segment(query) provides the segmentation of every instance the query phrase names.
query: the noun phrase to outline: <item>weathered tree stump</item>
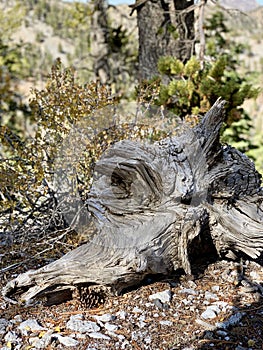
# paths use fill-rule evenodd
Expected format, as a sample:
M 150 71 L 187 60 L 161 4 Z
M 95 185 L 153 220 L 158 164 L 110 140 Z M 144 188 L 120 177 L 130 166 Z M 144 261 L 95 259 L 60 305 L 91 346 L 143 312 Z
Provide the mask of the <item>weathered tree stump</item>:
M 206 237 L 212 244 L 219 257 L 229 254 L 244 254 L 253 259 L 259 257 L 263 249 L 263 189 L 261 185 L 261 177 L 255 169 L 253 162 L 233 147 L 220 145 L 219 133 L 224 117 L 224 101 L 218 100 L 196 128 L 186 130 L 180 135 L 162 140 L 151 145 L 145 145 L 127 140 L 116 143 L 102 158 L 96 167 L 100 175 L 93 185 L 87 205 L 94 227 L 94 234 L 90 241 L 68 253 L 60 259 L 35 271 L 29 271 L 20 275 L 5 286 L 3 294 L 11 297 L 17 290 L 21 290 L 21 299 L 26 301 L 33 298 L 45 295 L 49 296 L 51 302 L 58 302 L 70 297 L 75 290 L 79 289 L 88 295 L 104 293 L 119 293 L 124 289 L 140 282 L 149 274 L 167 274 L 182 268 L 186 273 L 191 274 L 191 254 L 201 254 Z

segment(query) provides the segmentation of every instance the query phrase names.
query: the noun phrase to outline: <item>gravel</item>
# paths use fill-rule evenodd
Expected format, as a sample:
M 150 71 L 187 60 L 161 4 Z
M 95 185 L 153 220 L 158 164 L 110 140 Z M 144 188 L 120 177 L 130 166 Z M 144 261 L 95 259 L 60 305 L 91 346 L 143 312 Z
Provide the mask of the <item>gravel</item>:
M 151 285 L 145 286 L 119 297 L 112 298 L 100 309 L 84 310 L 76 300 L 60 306 L 48 307 L 41 305 L 34 307 L 22 307 L 11 305 L 0 299 L 0 310 L 4 311 L 0 318 L 0 350 L 49 349 L 59 349 L 73 348 L 83 350 L 124 349 L 172 349 L 189 350 L 213 348 L 218 349 L 225 349 L 225 343 L 230 350 L 252 349 L 260 349 L 263 339 L 262 329 L 263 311 L 259 306 L 257 313 L 259 322 L 254 314 L 252 319 L 249 310 L 249 306 L 253 307 L 255 301 L 262 302 L 262 297 L 257 289 L 245 293 L 242 289 L 242 279 L 233 272 L 237 267 L 236 263 L 223 261 L 209 266 L 203 277 L 194 281 L 181 278 L 180 283 L 156 282 Z M 249 278 L 256 278 L 250 284 L 262 283 L 262 267 L 248 262 L 246 267 L 253 266 L 254 270 L 248 269 Z M 257 333 L 246 336 L 243 328 L 252 324 Z M 242 330 L 239 334 L 234 333 L 235 327 Z M 235 284 L 238 278 L 241 285 Z M 234 276 L 233 282 L 228 281 Z

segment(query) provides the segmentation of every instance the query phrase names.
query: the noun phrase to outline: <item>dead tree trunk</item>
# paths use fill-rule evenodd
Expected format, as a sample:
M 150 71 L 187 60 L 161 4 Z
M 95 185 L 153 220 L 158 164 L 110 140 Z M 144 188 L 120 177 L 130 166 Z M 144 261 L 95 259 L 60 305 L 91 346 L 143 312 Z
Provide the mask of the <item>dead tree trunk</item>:
M 191 256 L 196 253 L 202 255 L 204 237 L 211 241 L 219 256 L 224 256 L 232 252 L 236 254 L 244 254 L 251 258 L 259 257 L 263 249 L 263 190 L 260 177 L 253 164 L 246 156 L 230 146 L 222 146 L 219 141 L 219 131 L 224 118 L 224 101 L 218 101 L 194 129 L 184 130 L 182 134 L 150 145 L 144 145 L 127 140 L 115 144 L 99 162 L 97 170 L 101 175 L 94 183 L 88 203 L 88 209 L 93 219 L 94 235 L 89 242 L 70 252 L 60 259 L 35 271 L 28 271 L 9 282 L 3 291 L 5 295 L 10 296 L 19 289 L 23 289 L 22 300 L 27 300 L 43 295 L 56 295 L 54 301 L 60 301 L 80 287 L 85 288 L 88 295 L 107 292 L 116 293 L 141 281 L 147 274 L 168 274 L 182 267 L 186 273 L 191 273 Z

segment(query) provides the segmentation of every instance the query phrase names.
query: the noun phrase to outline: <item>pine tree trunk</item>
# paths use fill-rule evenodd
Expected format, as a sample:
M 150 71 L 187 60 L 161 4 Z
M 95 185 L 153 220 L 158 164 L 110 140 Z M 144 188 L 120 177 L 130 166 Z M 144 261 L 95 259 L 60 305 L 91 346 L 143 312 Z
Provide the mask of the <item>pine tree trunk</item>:
M 109 37 L 110 33 L 108 17 L 107 10 L 107 2 L 104 0 L 94 0 L 92 4 L 94 12 L 91 19 L 92 23 L 91 24 L 94 29 L 92 32 L 93 36 L 91 39 L 91 52 L 95 59 L 93 68 L 96 78 L 100 80 L 104 84 L 111 82 L 111 69 L 109 61 L 110 54 L 109 41 Z
M 50 295 L 54 302 L 62 301 L 66 296 L 71 297 L 73 290 L 86 288 L 87 298 L 97 293 L 119 293 L 124 289 L 141 281 L 149 274 L 168 274 L 182 267 L 190 275 L 194 261 L 193 257 L 202 255 L 208 243 L 219 257 L 242 254 L 253 259 L 259 257 L 263 249 L 263 190 L 260 177 L 253 164 L 246 156 L 230 146 L 222 146 L 219 141 L 219 131 L 224 119 L 224 102 L 217 101 L 196 128 L 183 130 L 182 134 L 148 145 L 126 140 L 117 143 L 102 157 L 97 166 L 98 178 L 93 185 L 88 202 L 88 208 L 94 227 L 94 235 L 89 242 L 70 252 L 60 259 L 35 271 L 28 271 L 8 283 L 3 292 L 8 297 L 18 290 L 23 290 L 21 300 L 27 300 L 43 295 Z
M 194 4 L 193 0 L 189 1 L 185 0 L 176 0 L 169 2 L 158 0 L 147 0 L 145 1 L 137 1 L 133 8 L 137 10 L 137 19 L 139 34 L 139 67 L 140 79 L 149 79 L 158 74 L 157 65 L 159 58 L 163 56 L 174 56 L 185 62 L 190 58 L 194 50 L 194 11 L 186 12 Z

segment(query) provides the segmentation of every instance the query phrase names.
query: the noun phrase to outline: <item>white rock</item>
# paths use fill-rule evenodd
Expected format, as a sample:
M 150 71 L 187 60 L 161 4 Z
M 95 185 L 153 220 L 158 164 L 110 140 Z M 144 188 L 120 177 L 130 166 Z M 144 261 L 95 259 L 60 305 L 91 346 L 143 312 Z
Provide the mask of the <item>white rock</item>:
M 6 342 L 9 342 L 14 343 L 19 339 L 16 333 L 12 331 L 8 331 L 10 332 L 7 332 L 4 338 Z
M 43 340 L 38 337 L 34 336 L 35 337 L 30 337 L 28 340 L 29 344 L 33 346 L 39 342 L 43 342 L 41 341 Z M 43 344 L 43 347 L 36 347 L 39 348 L 43 348 L 44 346 Z
M 120 341 L 124 341 L 125 340 L 125 336 L 121 334 L 117 334 L 117 336 Z
M 202 318 L 205 319 L 212 319 L 216 317 L 217 315 L 217 313 L 213 309 L 208 307 L 201 315 Z
M 73 320 L 73 318 L 76 319 L 83 320 L 84 319 L 84 315 L 82 314 L 75 314 L 77 315 L 73 315 L 72 318 Z
M 172 326 L 173 324 L 174 323 L 168 320 L 161 320 L 160 323 L 161 325 L 166 326 Z
M 8 327 L 9 321 L 4 318 L 0 318 L 0 334 L 5 334 L 6 330 L 7 325 Z
M 127 345 L 128 349 L 130 346 L 130 344 L 128 340 L 125 340 L 122 345 L 121 348 L 121 349 L 125 349 Z
M 111 337 L 116 338 L 120 338 L 118 336 L 120 335 L 118 335 L 114 332 L 110 331 L 106 331 L 106 334 L 110 336 Z
M 114 331 L 118 329 L 118 326 L 117 325 L 111 324 L 107 322 L 106 322 L 104 326 L 106 330 L 107 329 L 109 331 Z
M 222 312 L 226 312 L 228 310 L 232 310 L 233 308 L 233 306 L 228 304 L 227 302 L 221 301 L 217 301 L 212 303 L 213 305 L 217 305 L 220 308 Z
M 46 330 L 47 328 L 42 327 L 38 322 L 36 319 L 28 319 L 24 321 L 19 324 L 18 328 L 21 332 L 23 335 L 27 335 L 29 330 L 29 332 L 40 331 Z
M 98 321 L 103 322 L 109 322 L 116 319 L 116 316 L 109 314 L 104 314 L 102 315 L 96 315 L 92 316 Z
M 216 296 L 215 294 L 208 291 L 206 291 L 205 294 L 205 299 L 209 300 L 214 299 L 214 300 L 218 300 L 217 294 Z
M 152 340 L 151 337 L 152 336 L 148 336 L 144 338 L 144 343 L 149 344 L 150 344 Z
M 145 321 L 145 317 L 146 319 L 145 315 L 140 315 L 138 319 L 141 321 Z
M 136 306 L 135 306 L 132 311 L 134 313 L 142 313 L 143 311 L 143 310 L 139 308 Z
M 220 290 L 220 286 L 216 285 L 214 286 L 212 286 L 212 291 L 214 292 L 218 292 Z
M 72 316 L 71 316 L 69 321 L 67 322 L 66 327 L 66 328 L 76 332 L 85 333 L 94 332 L 98 332 L 100 329 L 96 322 L 91 321 L 83 320 L 78 317 L 75 317 L 79 315 L 74 315 Z
M 179 293 L 194 295 L 197 295 L 198 293 L 198 292 L 191 288 L 184 288 L 180 290 Z
M 207 309 L 209 309 L 213 310 L 216 314 L 219 314 L 221 311 L 221 309 L 216 305 L 213 304 L 207 307 Z
M 136 324 L 138 325 L 140 329 L 145 327 L 147 324 L 143 321 L 138 321 L 140 322 Z
M 13 323 L 21 323 L 23 320 L 21 315 L 15 315 L 13 319 L 12 320 Z
M 68 336 L 63 336 L 59 334 L 54 334 L 58 340 L 62 345 L 70 347 L 75 346 L 76 346 L 80 343 L 78 341 Z
M 149 300 L 152 301 L 152 300 L 159 299 L 163 304 L 165 303 L 169 303 L 171 300 L 172 294 L 170 290 L 164 290 L 164 291 L 153 294 L 149 296 Z
M 118 315 L 121 320 L 125 320 L 126 316 L 127 316 L 127 312 L 123 311 L 120 311 L 116 313 L 117 317 Z
M 48 330 L 43 336 L 42 338 L 34 337 L 29 338 L 29 343 L 36 349 L 45 349 L 50 345 L 53 332 L 53 330 Z
M 226 302 L 222 301 L 217 301 L 212 303 L 213 305 L 217 305 L 219 307 L 223 309 L 224 308 L 226 308 L 230 305 Z
M 131 335 L 131 339 L 137 341 L 139 337 L 139 333 L 136 331 L 132 331 Z
M 154 298 L 153 303 L 157 308 L 161 310 L 165 308 L 168 304 L 167 303 L 163 304 L 160 300 L 161 299 L 155 299 Z
M 88 336 L 92 338 L 99 339 L 111 340 L 109 339 L 112 339 L 108 336 L 99 332 L 91 332 L 93 333 L 88 333 Z

